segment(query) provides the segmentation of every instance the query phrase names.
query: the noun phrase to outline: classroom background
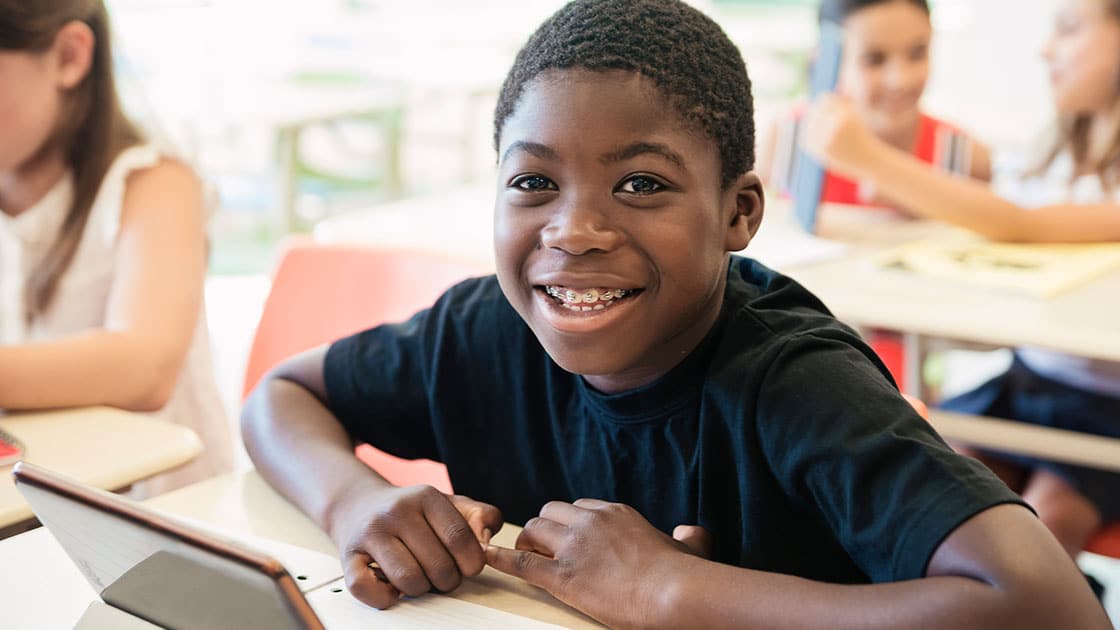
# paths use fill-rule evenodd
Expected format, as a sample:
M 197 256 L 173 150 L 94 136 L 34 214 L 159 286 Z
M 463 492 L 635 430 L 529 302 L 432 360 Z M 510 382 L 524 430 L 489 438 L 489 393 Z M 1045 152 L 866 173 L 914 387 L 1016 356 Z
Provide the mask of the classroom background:
M 389 241 L 408 230 L 407 244 L 418 242 L 414 210 L 431 222 L 460 212 L 467 217 L 424 236 L 427 248 L 458 256 L 490 250 L 488 215 L 496 170 L 491 118 L 503 77 L 530 32 L 565 0 L 107 0 L 113 20 L 118 85 L 128 114 L 150 135 L 194 165 L 207 183 L 215 206 L 205 304 L 215 370 L 233 441 L 240 445 L 238 418 L 246 387 L 251 349 L 282 247 L 299 238 L 337 243 L 362 240 L 361 230 L 387 230 L 377 241 Z M 1059 0 L 931 0 L 934 37 L 924 111 L 954 123 L 992 148 L 997 173 L 1034 157 L 1038 135 L 1054 118 L 1040 45 L 1048 39 Z M 743 53 L 754 87 L 757 134 L 806 95 L 809 64 L 817 37 L 817 0 L 687 0 L 718 20 Z M 942 390 L 967 388 L 1007 364 L 1008 351 L 957 354 L 941 364 Z M 1120 619 L 1120 563 L 1099 556 L 1083 564 L 1109 585 L 1106 604 L 1114 620 Z M 356 283 L 356 291 L 387 291 L 380 285 Z M 239 446 L 238 467 L 248 470 L 251 462 Z M 839 243 L 824 243 L 820 255 L 829 257 Z
M 504 72 L 533 27 L 564 3 L 560 0 L 477 0 L 469 3 L 444 0 L 284 0 L 111 0 L 121 85 L 129 112 L 157 137 L 171 144 L 200 169 L 217 194 L 219 208 L 212 226 L 213 247 L 207 297 L 218 375 L 230 418 L 236 419 L 248 347 L 266 293 L 276 245 L 288 234 L 310 232 L 318 221 L 350 212 L 372 211 L 392 200 L 432 196 L 490 181 L 495 163 L 491 138 L 491 115 Z M 1055 0 L 935 0 L 931 79 L 924 100 L 928 112 L 952 120 L 993 147 L 997 161 L 1019 161 L 1035 135 L 1052 117 L 1039 45 L 1049 32 Z M 718 20 L 743 52 L 754 86 L 760 133 L 774 116 L 805 95 L 808 64 L 816 37 L 815 2 L 808 0 L 694 0 Z M 1001 82 L 989 80 L 997 67 Z

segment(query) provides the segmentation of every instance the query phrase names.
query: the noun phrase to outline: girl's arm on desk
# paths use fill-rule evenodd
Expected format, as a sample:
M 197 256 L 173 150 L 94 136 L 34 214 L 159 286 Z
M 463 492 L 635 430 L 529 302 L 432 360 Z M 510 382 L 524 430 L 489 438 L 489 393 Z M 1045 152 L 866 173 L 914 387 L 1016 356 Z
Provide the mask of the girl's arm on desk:
M 1018 505 L 992 507 L 962 524 L 935 550 L 924 579 L 872 585 L 836 585 L 715 563 L 688 553 L 627 506 L 583 499 L 574 504 L 550 503 L 525 527 L 515 550 L 487 547 L 488 564 L 545 589 L 563 601 L 612 627 L 843 628 L 1110 628 L 1109 621 L 1067 556 L 1038 520 Z
M 873 136 L 859 121 L 849 105 L 840 97 L 826 95 L 815 103 L 808 114 L 805 141 L 806 149 L 832 169 L 854 178 L 872 182 L 879 192 L 906 205 L 907 211 L 917 216 L 957 224 L 995 240 L 1022 242 L 1095 242 L 1120 240 L 1120 204 L 1063 204 L 1031 209 L 1024 208 L 998 196 L 980 182 L 939 172 L 909 155 L 890 146 Z
M 53 408 L 104 404 L 141 412 L 160 409 L 172 394 L 200 316 L 206 260 L 206 242 L 201 185 L 189 168 L 172 162 L 166 162 L 130 176 L 121 212 L 121 226 L 116 249 L 118 275 L 111 290 L 104 327 L 52 340 L 0 347 L 0 408 L 15 409 Z M 66 309 L 67 304 L 55 304 L 52 308 Z
M 250 457 L 266 480 L 328 532 L 340 550 L 348 589 L 358 599 L 376 608 L 388 608 L 403 595 L 416 596 L 435 588 L 444 592 L 456 589 L 464 576 L 476 576 L 486 564 L 481 545 L 503 526 L 502 514 L 496 507 L 461 496 L 447 496 L 430 486 L 395 487 L 355 457 L 353 439 L 329 409 L 323 367 L 327 349 L 326 345 L 289 359 L 262 380 L 248 400 L 241 416 L 242 435 Z M 368 565 L 378 563 L 380 575 Z

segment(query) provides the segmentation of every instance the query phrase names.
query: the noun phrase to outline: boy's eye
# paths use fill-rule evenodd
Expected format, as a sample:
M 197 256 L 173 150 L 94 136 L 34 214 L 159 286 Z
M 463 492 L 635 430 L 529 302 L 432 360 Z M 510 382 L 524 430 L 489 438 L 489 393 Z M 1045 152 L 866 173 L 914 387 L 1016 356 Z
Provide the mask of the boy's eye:
M 654 193 L 662 190 L 665 186 L 651 177 L 638 175 L 630 178 L 624 181 L 619 189 L 623 192 L 642 195 Z
M 529 191 L 535 191 L 556 190 L 557 186 L 548 178 L 538 175 L 526 175 L 515 178 L 509 186 L 522 190 Z

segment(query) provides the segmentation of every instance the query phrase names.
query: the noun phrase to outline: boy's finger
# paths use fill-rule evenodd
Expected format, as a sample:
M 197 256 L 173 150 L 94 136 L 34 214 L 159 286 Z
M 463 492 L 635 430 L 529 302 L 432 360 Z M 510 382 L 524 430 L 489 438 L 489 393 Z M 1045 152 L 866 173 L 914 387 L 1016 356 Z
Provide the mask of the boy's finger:
M 501 511 L 495 506 L 458 495 L 449 497 L 451 502 L 467 521 L 479 542 L 487 544 L 491 536 L 502 528 L 504 521 Z
M 712 551 L 713 541 L 711 534 L 704 528 L 696 525 L 679 525 L 673 529 L 672 538 L 684 544 L 693 554 L 706 559 L 710 559 Z
M 486 550 L 487 561 L 490 566 L 504 573 L 523 579 L 531 584 L 550 591 L 555 573 L 556 561 L 533 552 L 515 550 L 489 545 Z
M 386 577 L 394 587 L 402 593 L 409 596 L 417 596 L 427 592 L 432 588 L 428 578 L 420 564 L 407 546 L 399 539 L 394 538 L 381 542 L 376 549 L 366 550 L 378 564 Z
M 458 587 L 463 579 L 458 564 L 442 535 L 432 528 L 432 523 L 423 522 L 414 527 L 404 529 L 399 536 L 401 540 L 416 560 L 430 584 L 438 591 L 448 592 Z M 479 545 L 461 517 L 455 511 L 455 516 L 461 526 L 454 528 L 460 533 L 455 537 L 467 539 L 465 547 L 468 552 L 472 549 L 477 556 L 483 556 Z
M 540 517 L 548 519 L 564 525 L 572 525 L 587 515 L 588 510 L 570 503 L 559 501 L 551 501 L 543 506 L 540 512 Z
M 442 499 L 425 506 L 424 517 L 428 525 L 427 532 L 411 532 L 403 537 L 427 571 L 439 572 L 439 576 L 427 573 L 437 588 L 445 592 L 457 587 L 463 575 L 476 575 L 485 566 L 485 557 L 477 535 L 456 507 L 448 501 Z M 417 545 L 438 545 L 441 556 L 428 551 L 421 558 Z M 439 565 L 445 561 L 449 563 L 450 573 Z
M 610 502 L 604 501 L 599 499 L 587 498 L 581 498 L 574 502 L 574 506 L 586 509 L 599 509 L 604 508 L 610 505 Z
M 372 561 L 369 556 L 361 553 L 349 554 L 344 564 L 344 574 L 346 586 L 351 595 L 365 604 L 380 609 L 388 608 L 400 599 L 400 592 L 390 583 L 380 580 L 373 569 L 369 565 Z
M 533 551 L 548 557 L 555 557 L 556 551 L 562 547 L 564 540 L 568 533 L 567 527 L 549 519 L 537 517 L 528 521 L 516 541 L 516 549 L 524 551 Z

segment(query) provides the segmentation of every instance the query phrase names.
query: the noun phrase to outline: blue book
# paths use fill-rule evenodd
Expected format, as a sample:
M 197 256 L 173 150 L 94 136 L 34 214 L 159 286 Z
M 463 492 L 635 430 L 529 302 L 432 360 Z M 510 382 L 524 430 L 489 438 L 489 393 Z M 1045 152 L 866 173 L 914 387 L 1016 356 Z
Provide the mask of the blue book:
M 800 226 L 811 234 L 815 232 L 817 216 L 825 179 L 825 171 L 822 165 L 805 153 L 799 145 L 794 169 L 791 195 L 793 199 L 795 217 Z M 820 22 L 820 37 L 818 51 L 810 73 L 810 99 L 812 100 L 822 93 L 834 91 L 837 83 L 842 55 L 843 34 L 840 26 L 828 20 Z

